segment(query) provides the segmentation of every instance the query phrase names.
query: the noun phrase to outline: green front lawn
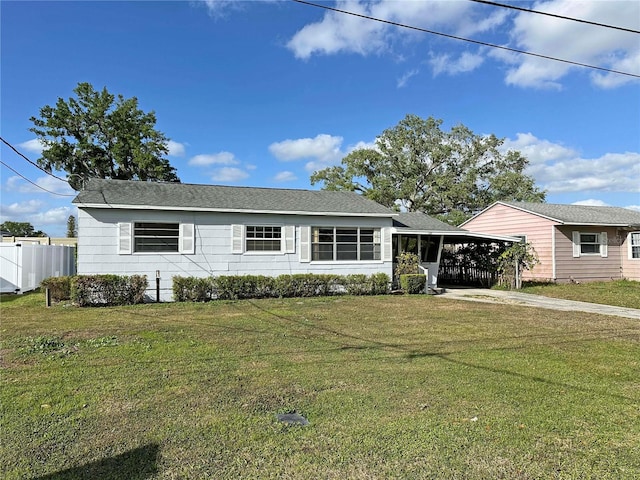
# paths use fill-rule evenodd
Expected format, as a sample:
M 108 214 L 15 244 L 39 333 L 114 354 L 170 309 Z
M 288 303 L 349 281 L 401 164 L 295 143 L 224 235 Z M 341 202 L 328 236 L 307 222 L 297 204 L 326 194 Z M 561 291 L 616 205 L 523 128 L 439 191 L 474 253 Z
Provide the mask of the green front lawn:
M 640 479 L 640 323 L 622 318 L 468 302 L 421 296 L 347 297 L 153 305 L 87 309 L 59 306 L 46 309 L 42 294 L 30 294 L 1 303 L 2 423 L 0 430 L 0 477 L 7 479 L 311 479 L 435 478 L 440 479 Z M 288 426 L 278 422 L 275 415 L 295 411 L 309 419 L 309 427 Z
M 599 282 L 588 282 L 577 284 L 553 284 L 535 285 L 527 286 L 521 290 L 521 292 L 541 295 L 550 297 L 617 306 L 640 309 L 640 282 L 636 281 L 622 280 L 617 281 Z

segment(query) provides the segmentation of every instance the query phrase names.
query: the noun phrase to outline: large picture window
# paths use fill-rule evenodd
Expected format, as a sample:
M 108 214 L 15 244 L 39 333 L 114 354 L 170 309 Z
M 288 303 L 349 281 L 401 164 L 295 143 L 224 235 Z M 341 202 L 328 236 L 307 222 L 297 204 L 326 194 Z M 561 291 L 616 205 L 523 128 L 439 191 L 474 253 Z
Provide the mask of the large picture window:
M 180 230 L 180 223 L 164 223 L 136 222 L 134 225 L 134 252 L 179 252 Z
M 281 251 L 282 228 L 279 226 L 246 226 L 245 241 L 246 242 L 245 251 Z
M 381 237 L 379 228 L 346 227 L 312 227 L 312 261 L 356 261 L 377 260 L 381 260 Z

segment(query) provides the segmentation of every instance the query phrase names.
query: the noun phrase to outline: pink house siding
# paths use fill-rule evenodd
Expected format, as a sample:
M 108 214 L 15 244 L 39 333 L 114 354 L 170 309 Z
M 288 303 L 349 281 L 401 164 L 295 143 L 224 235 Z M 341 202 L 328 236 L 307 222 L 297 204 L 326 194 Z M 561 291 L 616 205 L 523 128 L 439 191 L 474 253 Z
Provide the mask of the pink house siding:
M 615 207 L 589 207 L 541 204 L 529 204 L 513 205 L 497 202 L 461 226 L 466 229 L 476 233 L 516 236 L 523 235 L 536 251 L 540 262 L 530 271 L 523 274 L 523 279 L 550 280 L 559 282 L 580 281 L 603 281 L 624 278 L 632 280 L 640 280 L 640 259 L 630 259 L 630 228 L 619 225 L 631 225 L 640 221 L 635 212 L 627 212 Z M 596 250 L 588 254 L 593 245 L 586 239 L 580 244 L 580 233 L 595 234 Z
M 557 226 L 556 237 L 556 278 L 557 282 L 578 281 L 603 281 L 622 278 L 622 274 L 620 258 L 620 242 L 616 239 L 617 229 L 612 227 L 590 226 L 566 226 Z M 607 256 L 603 258 L 601 254 L 583 255 L 574 258 L 572 235 L 574 231 L 599 234 L 603 232 L 607 233 Z
M 495 204 L 480 215 L 472 219 L 463 225 L 465 229 L 478 233 L 505 235 L 526 235 L 526 239 L 532 246 L 536 252 L 540 262 L 531 270 L 523 273 L 523 279 L 534 279 L 546 280 L 553 279 L 553 258 L 552 231 L 556 222 L 549 219 L 501 204 Z
M 631 280 L 640 280 L 640 259 L 632 259 L 630 255 L 630 232 L 622 231 L 619 233 L 622 243 L 620 249 L 620 256 L 622 267 L 622 277 Z

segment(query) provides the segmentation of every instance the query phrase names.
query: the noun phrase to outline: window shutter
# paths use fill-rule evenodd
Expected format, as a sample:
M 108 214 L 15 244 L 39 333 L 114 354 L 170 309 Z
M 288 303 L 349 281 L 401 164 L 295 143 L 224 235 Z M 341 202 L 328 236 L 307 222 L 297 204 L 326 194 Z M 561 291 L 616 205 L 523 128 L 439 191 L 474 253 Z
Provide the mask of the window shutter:
M 311 261 L 311 247 L 310 243 L 311 231 L 311 226 L 300 226 L 300 262 L 304 262 L 307 263 Z
M 236 254 L 240 254 L 244 251 L 243 247 L 244 233 L 244 225 L 235 224 L 231 226 L 232 240 L 232 253 Z
M 118 223 L 118 254 L 132 254 L 132 223 L 126 222 L 128 223 Z
M 284 233 L 284 250 L 283 248 L 284 253 L 295 253 L 295 225 L 288 225 L 283 227 Z
M 391 228 L 382 228 L 382 239 L 383 243 L 382 247 L 383 253 L 383 261 L 388 262 L 393 261 L 392 242 L 392 235 Z
M 573 252 L 573 258 L 580 257 L 580 234 L 577 230 L 572 232 Z
M 195 243 L 194 224 L 190 223 L 186 223 L 184 224 L 180 224 L 180 253 L 187 254 L 195 254 Z
M 601 232 L 600 235 L 600 251 L 601 257 L 607 257 L 608 255 L 608 241 L 607 232 Z

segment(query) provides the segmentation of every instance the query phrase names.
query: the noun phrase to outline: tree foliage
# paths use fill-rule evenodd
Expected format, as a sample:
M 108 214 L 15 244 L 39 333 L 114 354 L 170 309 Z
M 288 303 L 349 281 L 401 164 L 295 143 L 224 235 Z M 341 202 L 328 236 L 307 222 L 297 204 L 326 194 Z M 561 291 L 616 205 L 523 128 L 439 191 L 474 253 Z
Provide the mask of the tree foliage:
M 47 171 L 58 170 L 68 172 L 70 185 L 77 190 L 81 190 L 83 181 L 89 178 L 103 178 L 160 181 L 179 181 L 174 169 L 164 157 L 168 152 L 168 137 L 155 129 L 156 118 L 154 112 L 146 113 L 140 110 L 136 97 L 126 99 L 121 95 L 115 96 L 104 89 L 97 92 L 90 83 L 79 83 L 74 90 L 76 96 L 65 100 L 59 97 L 55 107 L 47 105 L 40 109 L 40 117 L 30 119 L 35 126 L 31 128 L 44 148 L 38 164 Z
M 76 218 L 72 215 L 71 214 L 68 218 L 67 223 L 67 238 L 73 238 L 77 237 L 77 227 Z
M 45 237 L 48 235 L 40 230 L 36 231 L 31 223 L 25 222 L 6 221 L 0 224 L 0 229 L 4 232 L 8 233 L 10 236 L 21 237 Z
M 497 200 L 514 201 L 544 201 L 546 194 L 535 186 L 534 179 L 524 173 L 529 161 L 518 151 L 502 152 L 499 148 L 505 141 L 493 135 L 485 136 L 477 135 L 463 125 L 454 126 L 448 133 L 441 129 L 442 120 L 431 118 L 423 119 L 415 115 L 408 115 L 396 125 L 384 131 L 376 140 L 375 148 L 358 149 L 347 155 L 339 166 L 332 166 L 313 173 L 311 183 L 323 182 L 324 189 L 356 191 L 388 207 L 410 211 L 421 211 L 438 217 L 452 224 L 458 224 Z

